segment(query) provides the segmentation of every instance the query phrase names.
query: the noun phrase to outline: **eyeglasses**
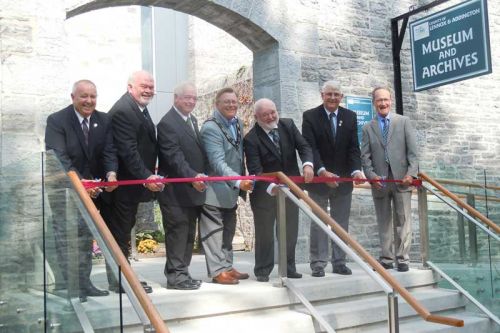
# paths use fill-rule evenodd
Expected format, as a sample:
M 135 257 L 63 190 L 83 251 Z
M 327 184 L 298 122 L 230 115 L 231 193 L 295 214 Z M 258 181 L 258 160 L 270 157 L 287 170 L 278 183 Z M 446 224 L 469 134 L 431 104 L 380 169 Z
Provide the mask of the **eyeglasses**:
M 332 97 L 336 98 L 340 98 L 344 95 L 342 93 L 338 92 L 330 92 L 326 93 L 322 93 L 325 97 L 332 98 Z
M 225 100 L 221 102 L 225 105 L 238 105 L 238 101 L 234 100 Z
M 197 96 L 183 95 L 185 96 L 180 97 L 184 100 L 189 101 L 191 100 L 196 102 L 198 100 Z

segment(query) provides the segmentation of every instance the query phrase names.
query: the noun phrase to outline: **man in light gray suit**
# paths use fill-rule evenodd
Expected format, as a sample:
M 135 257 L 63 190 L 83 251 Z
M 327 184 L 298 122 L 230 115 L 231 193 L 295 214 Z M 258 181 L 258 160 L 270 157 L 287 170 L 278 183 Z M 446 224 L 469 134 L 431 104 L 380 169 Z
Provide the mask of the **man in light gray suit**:
M 253 180 L 239 180 L 236 181 L 210 182 L 206 192 L 206 200 L 201 212 L 200 225 L 200 235 L 205 253 L 208 273 L 214 283 L 227 284 L 238 284 L 240 279 L 247 279 L 250 275 L 242 273 L 233 268 L 233 260 L 232 241 L 235 233 L 237 201 L 239 194 L 253 189 Z M 200 132 L 202 144 L 207 155 L 209 167 L 209 176 L 239 176 L 245 174 L 243 154 L 243 125 L 241 120 L 236 117 L 238 106 L 238 96 L 232 88 L 224 88 L 217 93 L 215 103 L 216 109 L 213 116 L 204 123 Z
M 392 103 L 390 91 L 384 87 L 376 87 L 372 93 L 372 102 L 377 112 L 377 116 L 369 123 L 364 126 L 362 131 L 361 155 L 364 172 L 367 178 L 372 180 L 391 179 L 401 179 L 403 183 L 394 183 L 372 182 L 372 194 L 374 202 L 381 246 L 380 262 L 384 268 L 389 269 L 393 268 L 393 262 L 396 262 L 398 271 L 409 271 L 409 253 L 412 235 L 411 222 L 411 201 L 412 181 L 417 176 L 418 168 L 416 135 L 409 118 L 390 112 Z M 393 216 L 397 231 L 394 252 L 392 248 L 393 242 L 393 233 L 392 220 Z

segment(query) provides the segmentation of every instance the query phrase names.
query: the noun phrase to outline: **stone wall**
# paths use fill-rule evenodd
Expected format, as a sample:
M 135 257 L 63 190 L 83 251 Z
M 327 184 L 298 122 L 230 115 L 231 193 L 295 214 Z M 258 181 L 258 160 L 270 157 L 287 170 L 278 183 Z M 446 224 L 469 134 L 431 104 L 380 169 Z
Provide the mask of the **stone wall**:
M 283 116 L 294 118 L 300 127 L 302 111 L 320 104 L 319 87 L 327 79 L 336 79 L 341 83 L 345 94 L 367 96 L 375 85 L 393 83 L 390 26 L 390 19 L 407 11 L 414 1 L 353 0 L 349 1 L 327 0 L 267 0 L 257 1 L 235 0 L 157 0 L 156 4 L 197 16 L 231 34 L 253 52 L 254 98 L 269 97 L 276 101 Z M 1 0 L 0 13 L 0 107 L 1 145 L 0 164 L 4 165 L 23 155 L 41 150 L 46 116 L 67 103 L 71 69 L 68 57 L 71 43 L 65 30 L 65 9 L 90 2 L 92 8 L 131 4 L 141 1 L 108 0 L 104 1 L 54 0 L 49 7 L 44 1 L 34 0 L 19 2 Z M 411 61 L 408 38 L 404 40 L 402 55 L 404 113 L 411 118 L 417 130 L 421 169 L 433 176 L 474 180 L 480 178 L 486 168 L 488 181 L 500 183 L 500 133 L 499 129 L 500 111 L 498 59 L 500 54 L 500 2 L 489 1 L 489 15 L 493 68 L 492 74 L 418 93 L 412 92 Z M 104 44 L 95 44 L 91 51 L 106 53 Z M 426 15 L 460 1 L 453 0 L 430 11 Z M 359 229 L 364 233 L 372 231 L 374 227 L 364 223 Z M 119 60 L 109 56 L 107 61 L 114 63 Z M 123 74 L 117 69 L 110 77 Z M 89 11 L 90 18 L 98 14 Z M 353 216 L 353 229 L 357 224 Z

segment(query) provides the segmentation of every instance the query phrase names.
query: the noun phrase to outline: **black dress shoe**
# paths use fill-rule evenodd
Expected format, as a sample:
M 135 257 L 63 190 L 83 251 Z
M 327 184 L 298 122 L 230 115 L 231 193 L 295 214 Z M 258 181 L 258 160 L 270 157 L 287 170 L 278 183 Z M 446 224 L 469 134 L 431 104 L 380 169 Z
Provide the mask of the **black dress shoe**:
M 268 282 L 269 280 L 269 276 L 261 275 L 260 276 L 256 276 L 258 282 Z
M 324 269 L 322 268 L 314 268 L 311 275 L 314 277 L 324 277 L 325 275 Z
M 171 284 L 167 283 L 167 289 L 188 290 L 195 290 L 199 288 L 200 286 L 195 284 L 190 281 L 192 280 L 186 280 L 175 284 Z
M 201 280 L 190 278 L 190 282 L 193 284 L 197 284 L 195 285 L 201 286 L 202 282 L 202 280 Z
M 379 263 L 381 264 L 384 269 L 393 269 L 394 267 L 392 263 L 390 263 L 388 264 L 381 261 Z
M 81 290 L 81 295 L 83 295 L 91 297 L 96 297 L 107 296 L 109 295 L 109 291 L 105 290 L 101 290 L 92 285 L 90 285 Z
M 335 265 L 333 268 L 333 273 L 339 274 L 342 275 L 352 275 L 352 271 L 345 265 Z
M 397 266 L 397 270 L 401 272 L 407 272 L 409 269 L 409 265 L 405 263 L 398 263 Z
M 293 272 L 288 272 L 287 274 L 287 278 L 291 278 L 296 279 L 302 278 L 302 274 L 299 273 L 295 271 Z

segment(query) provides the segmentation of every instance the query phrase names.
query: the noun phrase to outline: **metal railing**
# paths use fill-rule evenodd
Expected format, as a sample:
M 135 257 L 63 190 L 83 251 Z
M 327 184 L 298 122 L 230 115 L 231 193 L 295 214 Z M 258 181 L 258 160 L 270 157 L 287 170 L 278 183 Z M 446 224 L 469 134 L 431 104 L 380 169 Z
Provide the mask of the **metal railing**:
M 419 176 L 422 180 L 427 182 L 443 193 L 447 197 L 456 202 L 456 204 L 469 212 L 469 214 L 478 219 L 498 234 L 500 234 L 500 226 L 496 225 L 493 221 L 486 217 L 473 207 L 462 200 L 456 195 L 451 192 L 438 182 L 430 177 L 426 174 L 420 171 Z
M 481 230 L 492 239 L 500 242 L 499 226 L 491 220 L 483 215 L 468 203 L 463 201 L 456 195 L 451 192 L 436 180 L 421 172 L 419 175 L 422 180 L 422 185 L 418 190 L 418 205 L 421 249 L 423 265 L 429 267 L 447 281 L 498 325 L 500 325 L 500 319 L 490 311 L 477 300 L 454 280 L 429 259 L 429 226 L 427 192 L 431 193 L 435 196 L 442 202 L 457 212 L 458 216 L 462 219 L 466 219 L 472 223 L 470 230 L 469 240 L 471 243 L 471 251 L 477 261 L 477 247 L 476 232 L 474 226 Z M 473 184 L 465 182 L 453 181 L 446 181 L 449 185 L 472 186 Z M 459 236 L 460 255 L 462 258 L 464 251 L 462 242 L 466 242 L 463 234 Z M 498 188 L 493 185 L 488 188 Z M 482 186 L 476 183 L 478 187 Z
M 355 240 L 326 212 L 306 194 L 302 190 L 302 189 L 281 172 L 264 174 L 267 176 L 273 176 L 278 178 L 282 184 L 286 185 L 290 190 L 281 188 L 278 195 L 278 215 L 279 253 L 278 267 L 279 275 L 285 285 L 290 283 L 286 278 L 286 270 L 285 227 L 285 196 L 294 202 L 301 209 L 328 234 L 331 239 L 335 242 L 373 278 L 382 288 L 388 294 L 389 304 L 389 328 L 391 333 L 399 331 L 399 327 L 397 312 L 397 303 L 396 292 L 417 312 L 420 317 L 427 321 L 461 328 L 464 324 L 463 320 L 444 316 L 433 315 L 405 288 L 389 273 L 385 270 L 379 262 L 374 258 Z M 300 200 L 304 201 L 311 210 L 310 212 Z M 375 274 L 372 269 L 376 271 L 379 275 Z M 309 303 L 305 306 L 312 307 Z
M 102 244 L 106 244 L 106 247 L 102 249 L 107 260 L 114 260 L 120 269 L 123 276 L 122 285 L 129 298 L 134 309 L 138 315 L 144 327 L 144 332 L 170 333 L 164 321 L 146 293 L 141 284 L 108 228 L 89 195 L 88 195 L 77 174 L 73 171 L 69 171 L 68 176 L 80 200 L 76 201 L 82 203 L 92 220 L 93 225 L 89 226 L 92 230 L 94 227 L 97 232 L 93 233 L 102 238 Z

